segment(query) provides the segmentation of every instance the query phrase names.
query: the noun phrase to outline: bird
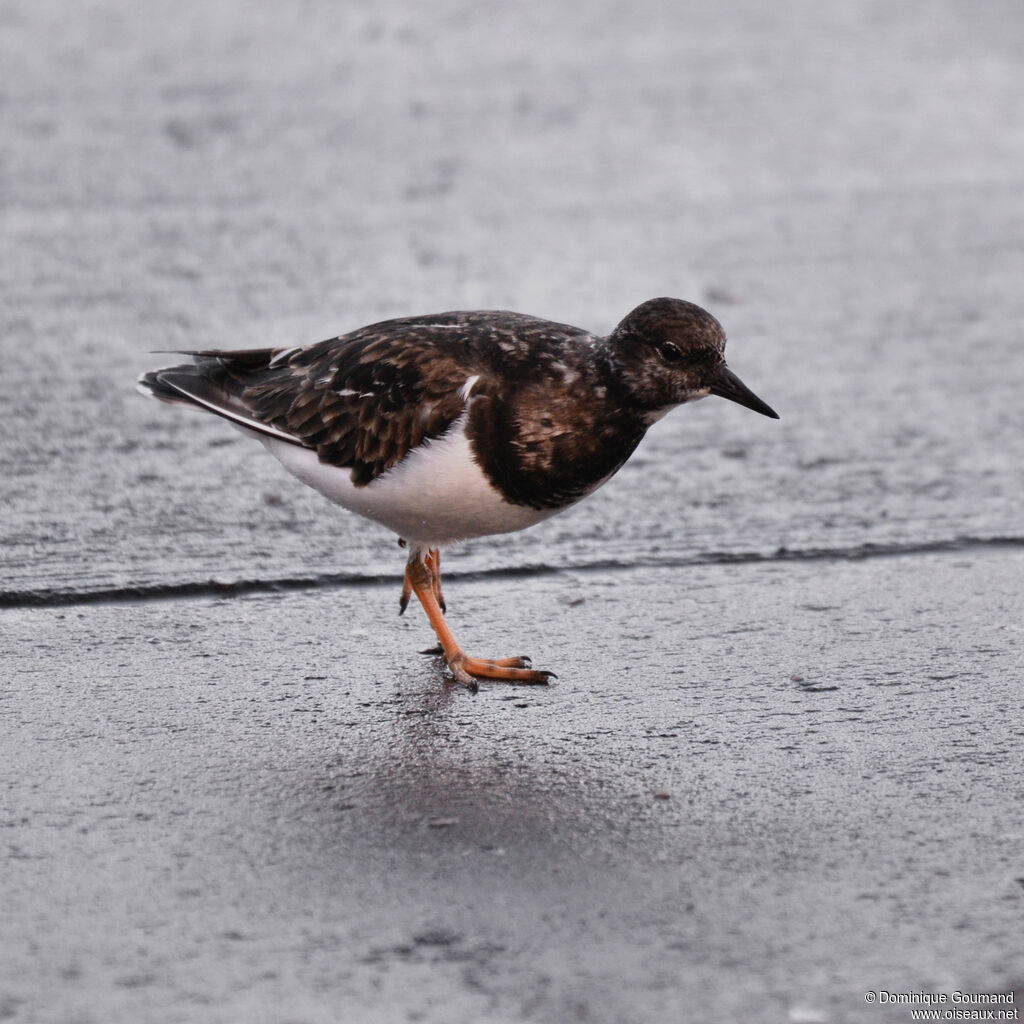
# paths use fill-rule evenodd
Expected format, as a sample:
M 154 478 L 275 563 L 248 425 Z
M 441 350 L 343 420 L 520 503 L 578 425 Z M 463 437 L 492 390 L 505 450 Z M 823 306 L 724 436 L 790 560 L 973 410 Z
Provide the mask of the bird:
M 662 296 L 639 304 L 605 337 L 577 327 L 509 311 L 459 311 L 388 319 L 318 343 L 295 347 L 177 351 L 192 361 L 141 374 L 137 388 L 150 397 L 217 415 L 260 442 L 293 475 L 341 507 L 391 529 L 408 551 L 399 608 L 402 613 L 415 594 L 437 636 L 438 648 L 454 680 L 475 691 L 481 678 L 519 684 L 547 684 L 555 673 L 533 667 L 529 657 L 485 658 L 466 655 L 447 624 L 439 552 L 454 542 L 526 529 L 574 506 L 609 480 L 630 457 L 650 427 L 674 408 L 714 394 L 773 419 L 779 415 L 740 381 L 724 361 L 725 331 L 712 313 L 689 301 Z

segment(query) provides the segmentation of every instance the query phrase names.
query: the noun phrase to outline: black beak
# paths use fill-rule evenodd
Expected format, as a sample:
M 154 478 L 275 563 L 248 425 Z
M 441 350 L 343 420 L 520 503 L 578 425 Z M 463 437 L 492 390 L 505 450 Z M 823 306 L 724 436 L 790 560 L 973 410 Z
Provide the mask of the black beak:
M 771 418 L 779 419 L 778 414 L 769 406 L 754 394 L 731 370 L 724 366 L 710 387 L 710 393 L 735 402 L 754 411 Z

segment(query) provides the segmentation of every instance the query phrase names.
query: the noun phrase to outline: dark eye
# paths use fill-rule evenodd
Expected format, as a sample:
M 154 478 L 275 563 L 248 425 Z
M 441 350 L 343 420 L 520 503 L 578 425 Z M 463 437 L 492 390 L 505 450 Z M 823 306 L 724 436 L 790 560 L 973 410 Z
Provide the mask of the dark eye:
M 658 342 L 657 348 L 659 353 L 664 360 L 669 363 L 679 363 L 683 358 L 683 352 L 674 344 L 667 341 Z

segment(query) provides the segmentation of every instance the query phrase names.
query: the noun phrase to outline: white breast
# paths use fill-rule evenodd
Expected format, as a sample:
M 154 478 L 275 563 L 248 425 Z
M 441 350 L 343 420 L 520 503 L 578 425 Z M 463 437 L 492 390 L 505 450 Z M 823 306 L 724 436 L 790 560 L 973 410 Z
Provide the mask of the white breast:
M 415 545 L 434 547 L 469 538 L 524 529 L 553 515 L 558 509 L 538 510 L 508 503 L 492 485 L 474 459 L 465 430 L 465 413 L 443 436 L 412 450 L 400 463 L 368 485 L 357 488 L 352 482 L 350 470 L 321 463 L 313 451 L 266 436 L 259 436 L 266 448 L 295 476 L 344 508 L 380 523 Z

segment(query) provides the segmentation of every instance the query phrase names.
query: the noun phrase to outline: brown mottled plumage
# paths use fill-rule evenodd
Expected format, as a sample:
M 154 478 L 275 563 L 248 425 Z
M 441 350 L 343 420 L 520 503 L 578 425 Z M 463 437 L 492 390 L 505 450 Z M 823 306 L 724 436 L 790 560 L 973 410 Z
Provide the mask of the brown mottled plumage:
M 575 327 L 508 312 L 456 312 L 384 321 L 311 346 L 283 349 L 188 352 L 194 362 L 142 375 L 139 387 L 161 400 L 200 407 L 230 420 L 258 436 L 291 471 L 335 501 L 402 533 L 411 543 L 406 593 L 415 589 L 443 643 L 448 664 L 463 682 L 478 674 L 538 683 L 550 675 L 515 665 L 464 658 L 440 617 L 437 547 L 454 539 L 521 529 L 569 506 L 596 489 L 626 461 L 651 425 L 674 406 L 715 393 L 774 418 L 775 413 L 743 385 L 724 364 L 725 335 L 717 320 L 698 306 L 678 299 L 654 299 L 636 308 L 604 339 Z

